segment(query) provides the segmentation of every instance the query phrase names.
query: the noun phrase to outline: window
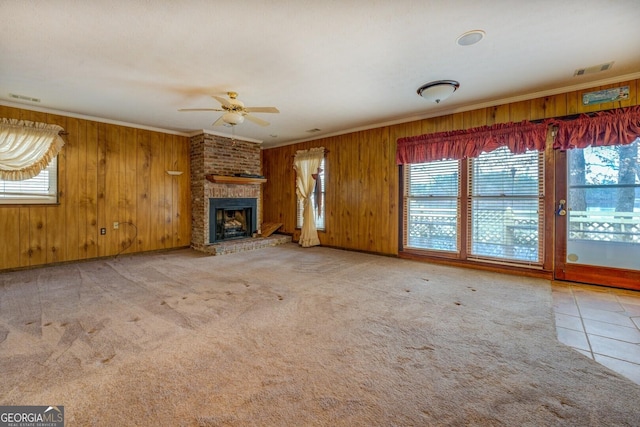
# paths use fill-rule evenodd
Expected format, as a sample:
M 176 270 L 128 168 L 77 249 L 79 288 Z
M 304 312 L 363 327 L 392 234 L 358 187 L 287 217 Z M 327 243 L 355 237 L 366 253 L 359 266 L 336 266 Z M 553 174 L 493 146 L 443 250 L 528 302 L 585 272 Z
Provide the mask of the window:
M 483 154 L 476 158 L 457 161 L 447 160 L 405 166 L 404 235 L 403 241 L 405 248 L 447 253 L 451 256 L 473 260 L 493 260 L 510 263 L 542 264 L 544 185 L 544 153 L 536 151 L 515 155 L 505 147 Z M 465 209 L 461 211 L 461 194 L 466 196 Z M 467 179 L 463 182 L 460 178 L 462 170 L 466 171 Z
M 323 158 L 320 164 L 320 171 L 319 175 L 320 185 L 319 207 L 314 204 L 314 210 L 316 221 L 316 228 L 319 230 L 325 230 L 325 159 Z M 303 221 L 303 205 L 302 200 L 298 199 L 297 202 L 297 228 L 301 228 Z M 312 194 L 310 199 L 314 201 L 316 200 L 316 195 L 317 185 Z
M 2 167 L 0 171 L 0 204 L 52 204 L 57 203 L 57 155 L 64 145 L 64 141 L 60 135 L 64 128 L 57 125 L 14 119 L 0 118 L 0 163 Z
M 47 167 L 40 172 L 37 176 L 29 179 L 18 181 L 10 181 L 0 180 L 0 204 L 54 204 L 58 202 L 57 195 L 57 157 L 54 158 Z
M 543 152 L 531 151 L 516 156 L 504 147 L 488 153 L 483 153 L 477 158 L 469 159 L 469 176 L 468 199 L 470 216 L 468 220 L 470 233 L 468 251 L 470 256 L 506 259 L 537 263 L 541 260 L 542 225 L 544 200 L 543 181 Z
M 458 252 L 459 180 L 459 161 L 438 161 L 437 162 L 409 165 L 408 181 L 408 196 L 406 200 L 405 209 L 408 218 L 407 227 L 407 246 L 416 248 Z

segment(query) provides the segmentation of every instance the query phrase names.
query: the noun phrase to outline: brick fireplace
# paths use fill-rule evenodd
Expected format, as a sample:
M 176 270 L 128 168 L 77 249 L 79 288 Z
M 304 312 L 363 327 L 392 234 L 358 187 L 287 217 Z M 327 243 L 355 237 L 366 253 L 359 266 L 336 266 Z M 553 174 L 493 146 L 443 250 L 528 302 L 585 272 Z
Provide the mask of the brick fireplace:
M 213 244 L 250 237 L 258 231 L 256 214 L 257 212 L 257 200 L 254 198 L 209 198 L 209 243 Z
M 194 249 L 210 253 L 216 252 L 212 246 L 216 237 L 211 235 L 210 212 L 211 200 L 215 199 L 226 200 L 255 200 L 252 223 L 249 227 L 258 229 L 262 221 L 261 215 L 262 191 L 261 185 L 255 182 L 247 183 L 235 181 L 231 178 L 236 174 L 259 175 L 261 171 L 260 148 L 256 143 L 239 140 L 232 141 L 231 139 L 207 133 L 201 133 L 190 138 L 192 213 L 192 238 L 191 245 Z M 207 175 L 219 176 L 221 180 L 213 182 L 207 179 Z M 251 235 L 255 230 L 251 229 L 248 234 Z M 221 179 L 228 176 L 229 180 Z

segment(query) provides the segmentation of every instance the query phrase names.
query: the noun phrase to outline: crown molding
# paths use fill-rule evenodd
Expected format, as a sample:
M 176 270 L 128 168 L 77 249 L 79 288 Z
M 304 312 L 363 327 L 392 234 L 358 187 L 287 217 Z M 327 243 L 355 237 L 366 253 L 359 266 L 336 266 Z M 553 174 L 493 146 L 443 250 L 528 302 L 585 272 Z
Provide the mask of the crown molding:
M 281 146 L 290 145 L 362 131 L 388 126 L 406 123 L 463 112 L 470 111 L 512 103 L 534 99 L 587 89 L 592 89 L 598 86 L 614 84 L 633 80 L 640 79 L 640 72 L 637 72 L 629 74 L 601 80 L 586 82 L 564 87 L 535 92 L 511 97 L 497 99 L 450 109 L 446 110 L 440 110 L 436 112 L 399 118 L 394 120 L 368 125 L 318 136 L 275 145 L 269 145 L 269 148 L 276 148 Z
M 86 115 L 35 106 L 3 100 L 0 100 L 0 105 L 26 110 L 58 115 L 97 122 L 146 130 L 181 136 L 189 136 L 188 133 L 142 125 L 128 122 L 113 120 Z

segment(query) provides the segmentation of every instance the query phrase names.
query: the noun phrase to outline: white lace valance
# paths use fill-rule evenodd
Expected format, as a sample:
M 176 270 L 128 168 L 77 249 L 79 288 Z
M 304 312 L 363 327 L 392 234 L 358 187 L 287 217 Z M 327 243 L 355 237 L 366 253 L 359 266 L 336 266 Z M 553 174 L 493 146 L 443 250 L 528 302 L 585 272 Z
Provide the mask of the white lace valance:
M 57 125 L 2 118 L 0 122 L 0 179 L 13 181 L 24 180 L 37 176 L 59 152 L 65 143 L 59 134 L 64 129 Z

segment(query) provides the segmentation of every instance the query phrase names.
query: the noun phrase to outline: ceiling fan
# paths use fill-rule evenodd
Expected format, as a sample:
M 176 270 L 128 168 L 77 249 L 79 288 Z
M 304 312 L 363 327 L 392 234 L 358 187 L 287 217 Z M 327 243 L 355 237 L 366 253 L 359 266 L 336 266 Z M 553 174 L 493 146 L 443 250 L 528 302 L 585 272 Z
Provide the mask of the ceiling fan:
M 215 95 L 211 96 L 221 104 L 221 108 L 204 108 L 180 109 L 177 111 L 225 111 L 212 125 L 215 126 L 227 124 L 227 125 L 234 126 L 241 124 L 245 118 L 261 126 L 267 126 L 271 123 L 250 114 L 251 113 L 279 113 L 278 109 L 274 107 L 245 107 L 243 102 L 237 99 L 237 93 L 231 91 L 227 93 L 230 99 L 226 99 Z

